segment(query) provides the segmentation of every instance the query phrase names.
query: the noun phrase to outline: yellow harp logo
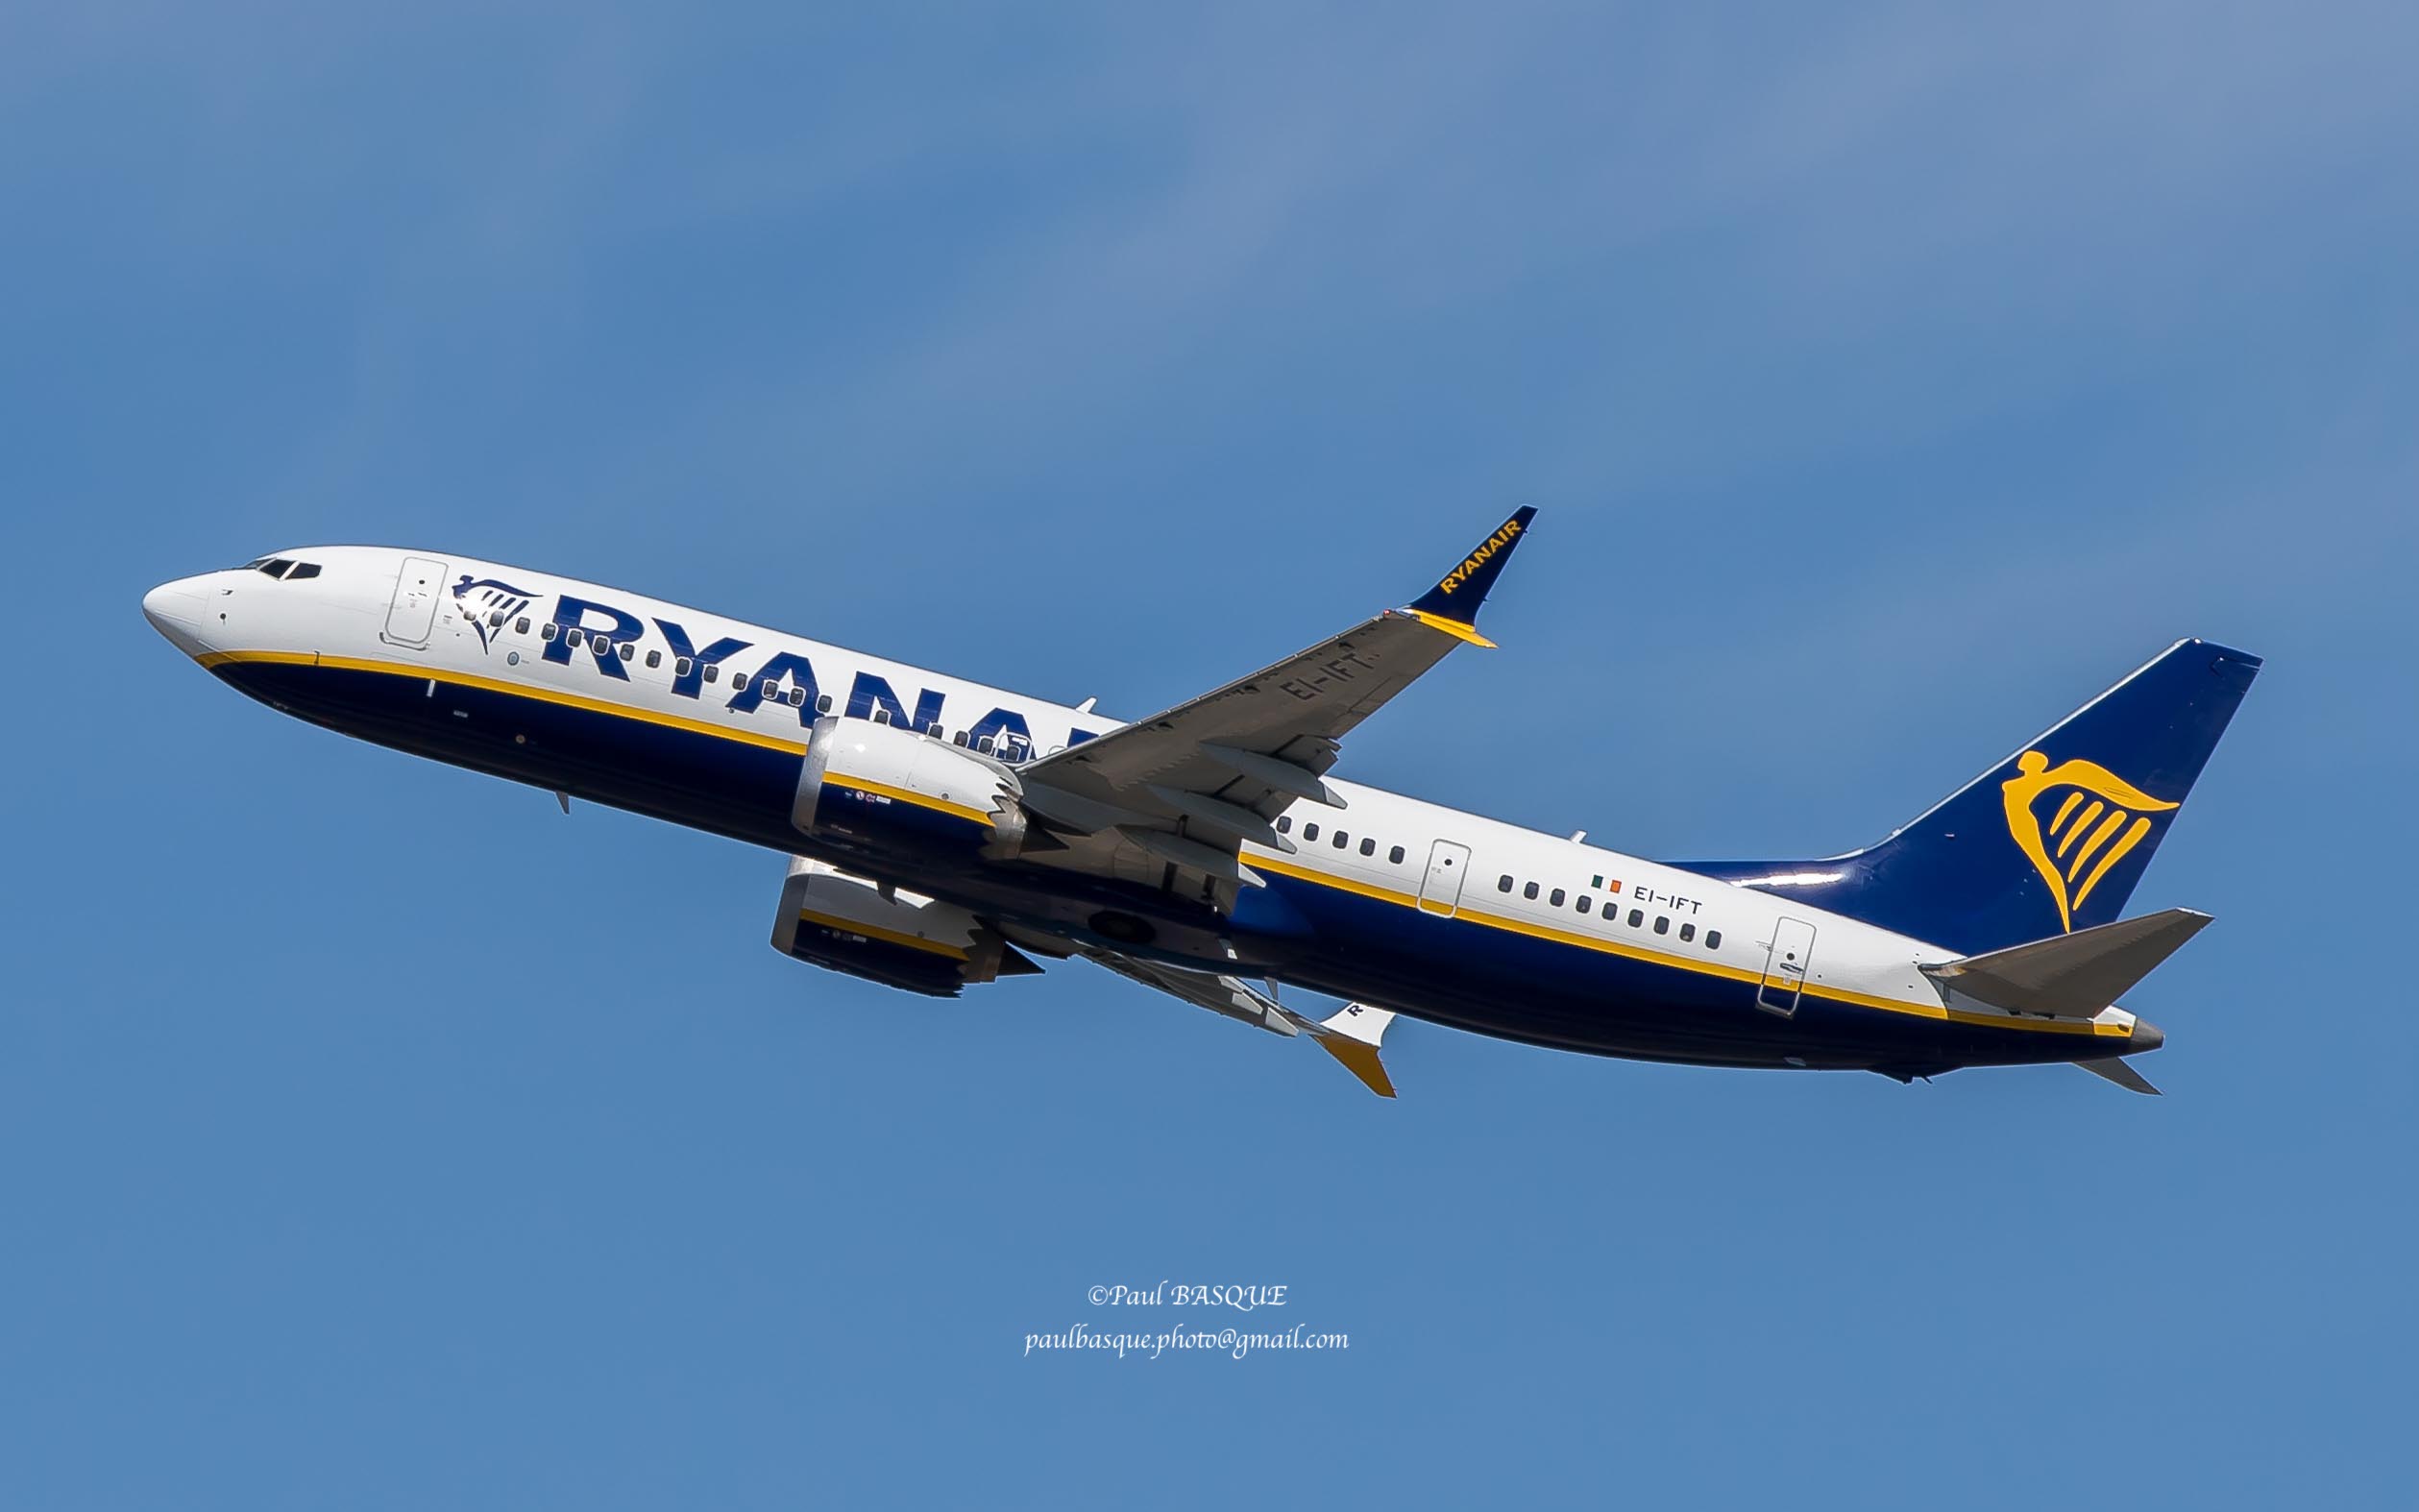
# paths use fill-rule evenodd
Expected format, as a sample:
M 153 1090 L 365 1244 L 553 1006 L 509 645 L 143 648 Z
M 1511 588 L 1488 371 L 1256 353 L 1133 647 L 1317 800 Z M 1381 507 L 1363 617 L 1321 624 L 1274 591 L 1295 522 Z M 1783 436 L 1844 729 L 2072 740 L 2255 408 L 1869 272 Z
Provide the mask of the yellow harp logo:
M 2175 810 L 2180 804 L 2155 799 L 2097 764 L 2073 759 L 2052 768 L 2045 753 L 2028 749 L 2018 759 L 2019 775 L 2002 785 L 2010 834 L 2045 881 L 2060 911 L 2063 929 L 2071 933 L 2073 916 L 2105 875 L 2150 833 L 2153 821 L 2144 815 Z M 2044 826 L 2035 807 L 2044 795 L 2058 789 L 2067 790 Z

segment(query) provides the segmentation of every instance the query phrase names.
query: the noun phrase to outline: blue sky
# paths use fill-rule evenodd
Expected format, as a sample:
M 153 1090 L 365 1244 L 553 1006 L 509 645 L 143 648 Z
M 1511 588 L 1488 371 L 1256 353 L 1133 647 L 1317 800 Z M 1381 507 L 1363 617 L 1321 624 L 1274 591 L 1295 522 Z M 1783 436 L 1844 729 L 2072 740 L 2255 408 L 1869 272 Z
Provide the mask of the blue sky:
M 2408 928 L 2419 185 L 2406 8 L 2115 3 L 1965 13 L 1923 7 L 864 8 L 24 7 L 0 15 L 0 481 L 18 586 L 19 696 L 0 756 L 7 965 L 0 989 L 0 1502 L 101 1507 L 1393 1503 L 1934 1505 L 2407 1505 L 2412 1012 L 2393 957 Z M 1353 738 L 1350 775 L 1654 855 L 1805 855 L 1872 840 L 2181 634 L 2230 640 L 2269 665 L 2134 902 L 2219 916 L 2135 1002 L 2170 1032 L 2144 1100 L 2065 1068 L 1962 1073 L 1930 1085 L 1642 1067 L 1403 1025 L 1386 1106 L 1318 1057 L 1076 966 L 934 1004 L 799 967 L 765 946 L 781 858 L 413 761 L 272 717 L 183 664 L 136 612 L 149 584 L 305 541 L 403 542 L 577 573 L 1132 716 L 1202 690 L 1410 594 L 1516 501 L 1545 511 L 1489 611 L 1500 652 L 1457 657 Z M 1162 1278 L 1286 1283 L 1285 1322 L 1350 1333 L 1346 1353 L 1229 1360 L 1019 1356 L 1026 1332 L 1111 1325 L 1085 1288 Z

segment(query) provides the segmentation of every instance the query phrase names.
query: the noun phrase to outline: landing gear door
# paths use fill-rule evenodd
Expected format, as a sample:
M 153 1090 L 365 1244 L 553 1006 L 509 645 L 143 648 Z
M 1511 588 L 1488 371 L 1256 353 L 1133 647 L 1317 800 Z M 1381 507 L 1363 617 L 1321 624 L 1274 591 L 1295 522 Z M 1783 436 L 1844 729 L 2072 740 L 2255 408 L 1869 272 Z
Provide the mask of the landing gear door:
M 1471 852 L 1467 846 L 1440 840 L 1433 842 L 1420 895 L 1420 909 L 1425 913 L 1451 917 L 1457 909 Z
M 1809 966 L 1815 936 L 1814 928 L 1804 921 L 1784 917 L 1776 921 L 1768 961 L 1757 993 L 1757 1007 L 1785 1018 L 1795 1015 Z
M 406 556 L 400 571 L 381 638 L 393 644 L 424 648 L 428 643 L 447 568 L 445 562 Z

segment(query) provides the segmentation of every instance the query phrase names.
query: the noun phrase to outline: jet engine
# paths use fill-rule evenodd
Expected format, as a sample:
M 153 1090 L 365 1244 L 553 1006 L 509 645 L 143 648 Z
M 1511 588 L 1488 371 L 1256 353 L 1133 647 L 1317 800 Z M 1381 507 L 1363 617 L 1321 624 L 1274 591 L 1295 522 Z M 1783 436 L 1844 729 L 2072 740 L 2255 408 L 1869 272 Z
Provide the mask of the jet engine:
M 777 950 L 803 962 L 930 996 L 956 996 L 965 985 L 988 983 L 1002 975 L 1031 974 L 1041 969 L 965 910 L 915 893 L 889 889 L 819 862 L 794 858 L 770 940 Z
M 832 845 L 873 853 L 911 848 L 940 855 L 1008 859 L 1025 848 L 1029 824 L 1017 778 L 1006 766 L 937 736 L 867 719 L 826 717 L 816 721 L 803 764 L 793 812 L 794 825 L 802 833 Z

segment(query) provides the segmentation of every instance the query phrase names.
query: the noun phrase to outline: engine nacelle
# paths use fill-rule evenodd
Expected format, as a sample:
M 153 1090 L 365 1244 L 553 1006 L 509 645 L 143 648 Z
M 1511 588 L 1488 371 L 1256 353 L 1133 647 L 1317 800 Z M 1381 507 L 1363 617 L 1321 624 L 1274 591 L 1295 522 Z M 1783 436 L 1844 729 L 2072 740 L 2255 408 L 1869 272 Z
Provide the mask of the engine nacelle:
M 774 947 L 794 959 L 893 987 L 936 996 L 955 996 L 964 986 L 1038 971 L 1038 967 L 964 909 L 899 890 L 886 895 L 871 882 L 812 860 L 794 858 L 771 938 Z
M 835 845 L 884 854 L 904 847 L 934 853 L 1004 859 L 1016 855 L 1026 843 L 1028 821 L 1017 778 L 1004 766 L 934 736 L 867 719 L 825 717 L 816 721 L 804 761 L 793 811 L 794 825 L 802 833 Z

